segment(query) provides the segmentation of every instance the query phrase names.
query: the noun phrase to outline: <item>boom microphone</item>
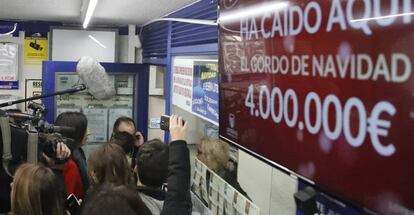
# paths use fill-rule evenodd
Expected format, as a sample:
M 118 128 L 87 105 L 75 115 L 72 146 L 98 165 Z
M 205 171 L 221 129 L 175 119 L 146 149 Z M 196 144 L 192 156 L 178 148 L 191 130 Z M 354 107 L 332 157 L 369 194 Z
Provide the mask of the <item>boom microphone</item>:
M 55 133 L 53 132 L 62 133 L 75 133 L 76 131 L 76 129 L 72 127 L 64 126 L 58 126 L 50 125 L 50 124 L 46 126 L 45 125 L 44 132 L 49 133 Z
M 90 94 L 99 100 L 106 100 L 111 98 L 115 95 L 115 91 L 114 84 L 109 80 L 109 76 L 106 73 L 104 68 L 97 61 L 90 57 L 84 56 L 79 61 L 77 65 L 77 72 L 80 78 L 87 87 Z

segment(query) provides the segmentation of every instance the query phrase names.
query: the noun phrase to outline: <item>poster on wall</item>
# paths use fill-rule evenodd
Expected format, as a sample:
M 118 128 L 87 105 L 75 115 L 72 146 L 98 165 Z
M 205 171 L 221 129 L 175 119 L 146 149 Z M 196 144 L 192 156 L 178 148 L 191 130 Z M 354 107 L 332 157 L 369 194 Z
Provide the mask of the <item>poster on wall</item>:
M 218 60 L 195 60 L 193 67 L 193 81 L 192 104 L 192 112 L 217 124 L 219 116 L 218 115 Z
M 182 109 L 191 113 L 216 125 L 218 125 L 218 68 L 218 60 L 188 59 L 183 59 L 179 58 L 174 60 L 173 65 L 172 90 L 172 103 Z
M 191 112 L 192 110 L 192 98 L 193 76 L 193 60 L 189 59 L 179 59 L 175 58 L 173 63 L 172 86 L 172 104 L 177 106 L 186 111 Z
M 42 80 L 40 79 L 26 79 L 25 82 L 25 98 L 29 98 L 37 96 L 40 96 L 42 93 Z M 40 103 L 39 104 L 43 102 L 39 99 L 37 100 L 32 101 L 38 103 Z M 27 103 L 28 105 L 27 101 L 25 105 L 25 110 L 27 110 Z
M 412 74 L 412 65 L 414 61 L 414 26 L 412 1 L 391 0 L 387 1 L 351 0 L 310 1 L 306 0 L 278 1 L 220 0 L 220 7 L 220 137 L 245 149 L 275 165 L 294 172 L 302 177 L 312 181 L 339 198 L 359 205 L 382 214 L 414 214 L 414 187 L 411 180 L 414 176 L 412 161 L 414 137 L 414 78 Z
M 18 84 L 18 70 L 19 60 L 18 55 L 19 53 L 18 48 L 18 44 L 12 43 L 0 43 L 0 89 L 8 89 L 6 90 L 14 89 L 18 89 L 19 85 Z
M 106 108 L 85 108 L 84 107 L 83 112 L 87 118 L 88 122 L 88 129 L 89 131 L 88 142 L 103 142 L 107 141 L 108 125 L 108 109 Z
M 37 64 L 41 65 L 42 61 L 48 60 L 48 42 L 47 38 L 32 38 L 30 37 L 25 39 L 24 54 L 24 63 L 27 64 Z

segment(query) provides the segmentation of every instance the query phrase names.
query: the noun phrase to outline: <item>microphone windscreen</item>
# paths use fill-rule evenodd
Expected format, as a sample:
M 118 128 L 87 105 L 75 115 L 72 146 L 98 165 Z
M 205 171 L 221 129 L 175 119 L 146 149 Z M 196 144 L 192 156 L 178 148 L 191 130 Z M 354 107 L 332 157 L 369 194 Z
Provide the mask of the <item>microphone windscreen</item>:
M 77 65 L 77 72 L 79 76 L 83 82 L 87 87 L 90 94 L 99 100 L 104 100 L 112 98 L 115 94 L 114 83 L 110 83 L 109 77 L 102 66 L 97 61 L 90 57 L 85 56 L 80 59 Z

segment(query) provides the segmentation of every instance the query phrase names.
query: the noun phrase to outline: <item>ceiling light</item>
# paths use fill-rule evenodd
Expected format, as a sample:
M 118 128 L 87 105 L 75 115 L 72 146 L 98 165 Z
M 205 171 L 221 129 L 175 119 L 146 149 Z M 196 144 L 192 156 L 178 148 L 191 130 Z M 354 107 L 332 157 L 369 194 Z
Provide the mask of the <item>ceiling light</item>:
M 368 18 L 356 19 L 349 21 L 352 22 L 358 22 L 367 21 L 383 19 L 392 18 L 396 17 L 405 16 L 414 15 L 414 12 L 409 12 L 411 13 L 403 13 L 391 15 L 383 16 L 372 17 Z
M 89 35 L 90 40 L 91 39 L 103 48 L 106 48 L 104 49 L 108 48 L 99 41 L 91 35 Z
M 84 21 L 83 26 L 84 30 L 85 29 L 87 28 L 93 14 L 97 5 L 98 1 L 99 0 L 90 0 L 88 6 Z
M 244 18 L 249 17 L 254 17 L 263 14 L 268 13 L 266 12 L 278 11 L 289 6 L 289 3 L 285 1 L 281 2 L 279 1 L 277 2 L 267 2 L 256 6 L 252 6 L 234 11 L 230 12 L 227 12 L 220 15 L 219 22 L 230 22 Z

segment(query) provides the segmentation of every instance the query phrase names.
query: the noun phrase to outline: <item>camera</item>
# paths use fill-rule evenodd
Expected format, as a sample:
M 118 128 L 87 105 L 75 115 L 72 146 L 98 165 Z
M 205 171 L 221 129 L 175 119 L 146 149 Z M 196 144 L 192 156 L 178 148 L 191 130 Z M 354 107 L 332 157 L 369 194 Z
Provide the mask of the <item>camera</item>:
M 55 164 L 61 164 L 66 162 L 66 160 L 62 160 L 56 157 L 57 149 L 57 145 L 60 141 L 69 147 L 70 149 L 74 148 L 74 141 L 61 135 L 57 132 L 61 127 L 50 125 L 43 118 L 43 116 L 47 111 L 44 105 L 32 102 L 28 104 L 31 114 L 22 113 L 17 111 L 1 111 L 0 117 L 7 118 L 9 119 L 9 129 L 0 129 L 0 150 L 4 164 L 6 160 L 7 165 L 4 165 L 2 169 L 9 175 L 13 175 L 15 170 L 21 163 L 28 162 L 36 162 L 43 159 L 42 153 L 54 160 Z M 7 127 L 7 125 L 3 125 L 3 127 Z
M 40 45 L 35 42 L 34 44 L 34 42 L 30 42 L 29 46 L 38 51 L 44 50 L 43 49 Z
M 170 116 L 166 115 L 162 115 L 160 119 L 160 129 L 165 131 L 169 131 L 169 126 Z M 183 125 L 185 124 L 185 120 L 182 120 Z
M 70 148 L 72 149 L 73 148 L 75 144 L 73 140 L 72 139 L 63 137 L 61 134 L 57 133 L 40 133 L 39 135 L 39 139 L 42 144 L 42 150 L 41 150 L 45 155 L 54 160 L 55 164 L 62 164 L 66 163 L 69 159 L 61 159 L 56 156 L 57 152 L 57 147 L 58 143 L 62 143 L 66 145 Z

